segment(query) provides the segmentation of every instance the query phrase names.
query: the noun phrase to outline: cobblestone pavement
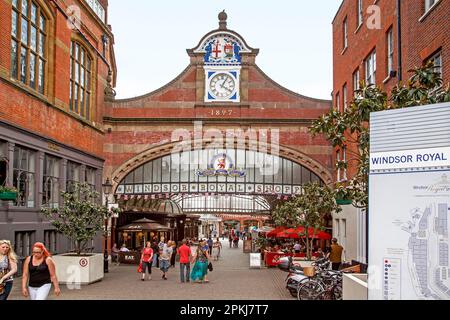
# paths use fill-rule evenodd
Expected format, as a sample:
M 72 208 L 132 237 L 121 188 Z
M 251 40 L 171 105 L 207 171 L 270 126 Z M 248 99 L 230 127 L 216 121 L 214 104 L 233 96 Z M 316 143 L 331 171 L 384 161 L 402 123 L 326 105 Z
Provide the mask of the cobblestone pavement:
M 169 270 L 168 277 L 166 281 L 161 278 L 162 274 L 158 268 L 152 268 L 152 280 L 141 282 L 141 275 L 136 272 L 138 266 L 110 265 L 109 271 L 102 281 L 88 286 L 84 286 L 79 290 L 69 290 L 65 285 L 61 285 L 61 296 L 56 298 L 52 291 L 48 300 L 184 300 L 289 300 L 293 299 L 285 288 L 285 281 L 286 273 L 274 268 L 249 269 L 249 254 L 242 253 L 242 240 L 239 249 L 230 249 L 228 241 L 224 241 L 221 259 L 217 263 L 213 261 L 214 271 L 208 273 L 209 283 L 200 284 L 194 283 L 180 283 L 178 261 L 176 267 Z M 20 291 L 20 279 L 16 279 L 9 300 L 25 300 Z

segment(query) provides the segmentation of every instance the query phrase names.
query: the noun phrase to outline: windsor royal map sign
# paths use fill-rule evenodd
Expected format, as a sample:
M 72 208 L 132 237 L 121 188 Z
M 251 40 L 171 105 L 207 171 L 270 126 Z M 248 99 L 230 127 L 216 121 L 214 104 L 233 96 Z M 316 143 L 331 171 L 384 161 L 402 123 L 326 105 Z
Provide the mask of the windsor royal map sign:
M 450 219 L 450 138 L 450 129 L 441 123 L 450 123 L 450 105 L 412 108 L 401 111 L 374 113 L 371 117 L 371 139 L 372 151 L 380 150 L 382 152 L 372 152 L 370 158 L 369 201 L 369 253 L 368 286 L 370 300 L 450 300 L 450 243 L 449 239 Z M 420 129 L 424 126 L 434 132 L 439 132 L 439 135 L 429 135 L 426 130 L 410 130 L 414 128 Z M 436 116 L 424 119 L 424 114 L 434 111 Z M 397 146 L 393 151 L 386 150 L 389 145 Z M 426 148 L 430 145 L 442 147 Z

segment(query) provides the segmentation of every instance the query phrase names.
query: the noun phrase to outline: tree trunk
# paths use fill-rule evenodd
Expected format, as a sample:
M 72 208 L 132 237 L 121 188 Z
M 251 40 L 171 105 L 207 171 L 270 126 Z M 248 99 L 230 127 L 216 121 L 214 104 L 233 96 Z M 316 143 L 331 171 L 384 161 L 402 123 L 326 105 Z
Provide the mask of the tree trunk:
M 76 245 L 75 247 L 76 253 L 79 257 L 81 254 L 81 241 L 77 240 L 76 241 Z
M 311 253 L 310 246 L 310 242 L 308 238 L 308 235 L 306 235 L 306 249 L 307 259 L 310 260 L 311 260 Z

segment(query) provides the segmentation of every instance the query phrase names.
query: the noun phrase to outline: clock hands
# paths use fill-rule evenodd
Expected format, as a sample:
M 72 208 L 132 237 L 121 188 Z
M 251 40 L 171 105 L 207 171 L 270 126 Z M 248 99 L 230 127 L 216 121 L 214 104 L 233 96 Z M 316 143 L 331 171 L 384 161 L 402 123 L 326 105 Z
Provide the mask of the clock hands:
M 225 86 L 224 86 L 228 79 L 229 78 L 225 78 L 225 79 L 221 85 L 220 86 L 221 88 L 226 89 Z
M 218 74 L 211 79 L 210 85 L 210 89 L 213 95 L 218 98 L 225 99 L 231 95 L 235 89 L 235 85 L 233 77 L 229 75 L 222 73 L 223 74 Z

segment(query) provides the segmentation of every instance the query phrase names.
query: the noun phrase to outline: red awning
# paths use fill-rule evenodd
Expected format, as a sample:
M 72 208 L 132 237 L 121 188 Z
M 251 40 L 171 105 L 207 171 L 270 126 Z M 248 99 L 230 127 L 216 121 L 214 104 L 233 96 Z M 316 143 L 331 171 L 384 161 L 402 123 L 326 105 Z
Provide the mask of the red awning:
M 280 231 L 276 235 L 277 238 L 281 238 L 298 239 L 300 238 L 299 234 L 303 234 L 304 239 L 305 229 L 304 227 L 296 227 L 298 228 L 293 228 Z M 329 240 L 333 237 L 330 234 L 310 227 L 308 230 L 308 237 L 311 238 L 325 240 Z
M 277 237 L 278 233 L 279 233 L 287 228 L 285 227 L 276 227 L 276 228 L 268 233 L 267 233 L 266 237 L 270 238 L 273 237 Z

